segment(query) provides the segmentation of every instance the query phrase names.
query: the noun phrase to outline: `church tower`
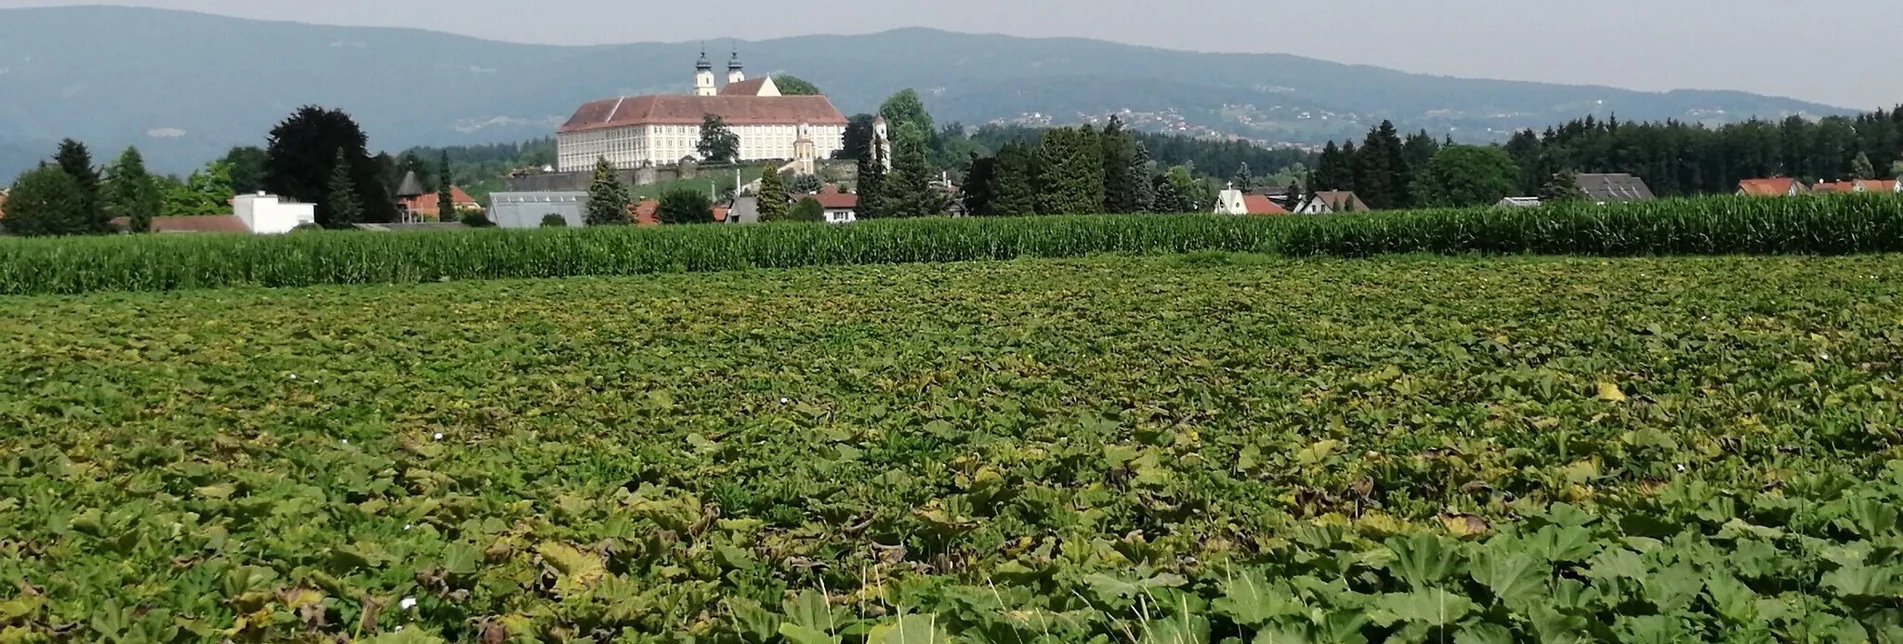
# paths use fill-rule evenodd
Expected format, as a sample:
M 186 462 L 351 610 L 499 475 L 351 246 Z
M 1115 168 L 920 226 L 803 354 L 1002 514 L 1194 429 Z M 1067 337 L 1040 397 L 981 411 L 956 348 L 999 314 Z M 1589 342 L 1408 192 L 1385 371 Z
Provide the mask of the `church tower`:
M 695 95 L 700 96 L 715 96 L 717 92 L 712 64 L 707 60 L 704 48 L 696 65 L 695 84 Z
M 743 65 L 738 57 L 737 49 L 733 52 L 728 65 L 728 70 L 727 83 L 731 84 L 745 81 L 746 77 L 743 70 Z
M 889 173 L 892 169 L 892 145 L 886 120 L 881 116 L 875 116 L 872 127 L 873 133 L 870 152 L 875 155 L 875 161 L 880 164 L 883 170 Z

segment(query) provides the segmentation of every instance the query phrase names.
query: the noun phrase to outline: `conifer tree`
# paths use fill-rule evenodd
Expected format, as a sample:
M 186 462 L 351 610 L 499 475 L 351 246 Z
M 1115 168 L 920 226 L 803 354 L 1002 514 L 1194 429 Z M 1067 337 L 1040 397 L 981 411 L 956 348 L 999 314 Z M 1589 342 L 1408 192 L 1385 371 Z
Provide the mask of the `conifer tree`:
M 1254 181 L 1254 176 L 1247 162 L 1241 162 L 1231 181 L 1235 189 L 1244 191 L 1248 191 L 1252 188 Z
M 339 149 L 335 154 L 327 190 L 329 200 L 330 228 L 345 228 L 362 221 L 363 210 L 361 202 L 356 192 L 351 174 L 351 164 L 345 150 Z
M 628 223 L 627 207 L 630 202 L 629 190 L 618 178 L 614 165 L 604 157 L 598 159 L 588 191 L 588 200 L 584 216 L 584 223 L 590 226 L 624 224 Z
M 1152 210 L 1157 213 L 1174 214 L 1186 213 L 1192 210 L 1176 185 L 1166 174 L 1157 174 L 1152 179 L 1155 195 Z
M 1036 154 L 1038 201 L 1038 211 L 1045 214 L 1093 214 L 1103 211 L 1104 195 L 1101 144 L 1097 135 L 1087 128 L 1056 128 L 1045 133 Z
M 1134 136 L 1124 128 L 1120 118 L 1113 116 L 1100 135 L 1105 212 L 1120 213 L 1141 212 L 1136 185 L 1147 185 L 1147 174 L 1132 174 L 1136 156 L 1138 144 Z
M 992 190 L 996 187 L 997 157 L 981 157 L 974 153 L 970 157 L 970 166 L 966 172 L 961 190 L 961 205 L 968 216 L 995 216 Z
M 949 209 L 949 196 L 935 184 L 926 160 L 925 144 L 921 141 L 907 140 L 895 143 L 895 159 L 892 173 L 882 182 L 881 216 L 892 217 L 912 217 L 942 215 Z
M 989 191 L 991 200 L 991 212 L 997 216 L 1026 216 L 1039 214 L 1036 187 L 1036 162 L 1032 151 L 1022 143 L 1011 142 L 1001 147 L 995 158 L 996 166 Z
M 453 197 L 452 178 L 447 149 L 441 153 L 439 167 L 437 196 L 438 200 L 438 220 L 446 222 L 455 220 L 457 213 Z
M 1355 192 L 1372 209 L 1384 209 L 1404 206 L 1407 199 L 1402 174 L 1404 168 L 1403 143 L 1391 121 L 1383 121 L 1380 125 L 1372 129 L 1355 157 Z
M 153 218 L 159 213 L 162 198 L 156 182 L 145 169 L 141 153 L 134 147 L 128 147 L 110 168 L 107 184 L 107 203 L 110 216 L 122 216 L 127 218 L 129 229 L 134 232 L 149 232 Z
M 109 218 L 101 192 L 101 178 L 98 170 L 94 165 L 88 149 L 83 143 L 69 138 L 61 141 L 55 158 L 57 165 L 71 177 L 79 187 L 83 206 L 86 216 L 86 225 L 90 232 L 101 233 L 110 231 Z
M 855 212 L 856 219 L 872 219 L 884 216 L 883 199 L 883 188 L 885 176 L 883 157 L 878 146 L 872 145 L 858 158 L 855 188 L 859 197 Z
M 762 167 L 759 192 L 757 196 L 757 208 L 760 221 L 775 222 L 788 220 L 790 212 L 787 193 L 783 179 L 773 164 L 769 163 Z
M 1138 141 L 1133 144 L 1133 152 L 1126 175 L 1129 187 L 1128 204 L 1132 213 L 1143 213 L 1152 212 L 1157 197 L 1154 184 L 1151 177 L 1154 172 L 1154 165 L 1147 148 L 1142 142 Z

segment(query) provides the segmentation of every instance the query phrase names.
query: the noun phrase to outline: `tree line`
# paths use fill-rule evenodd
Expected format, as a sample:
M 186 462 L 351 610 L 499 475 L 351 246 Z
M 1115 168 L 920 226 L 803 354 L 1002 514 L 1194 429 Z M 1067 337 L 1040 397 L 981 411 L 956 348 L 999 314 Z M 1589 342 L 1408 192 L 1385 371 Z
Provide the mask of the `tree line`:
M 1714 128 L 1675 121 L 1637 123 L 1587 117 L 1536 133 L 1530 130 L 1517 133 L 1503 146 L 1523 170 L 1517 186 L 1528 195 L 1542 183 L 1542 177 L 1564 170 L 1629 173 L 1644 179 L 1656 194 L 1663 196 L 1730 193 L 1737 190 L 1739 180 L 1786 176 L 1810 182 L 1897 177 L 1903 169 L 1903 106 L 1847 117 L 1833 116 L 1814 121 L 1793 115 L 1776 122 L 1756 119 Z

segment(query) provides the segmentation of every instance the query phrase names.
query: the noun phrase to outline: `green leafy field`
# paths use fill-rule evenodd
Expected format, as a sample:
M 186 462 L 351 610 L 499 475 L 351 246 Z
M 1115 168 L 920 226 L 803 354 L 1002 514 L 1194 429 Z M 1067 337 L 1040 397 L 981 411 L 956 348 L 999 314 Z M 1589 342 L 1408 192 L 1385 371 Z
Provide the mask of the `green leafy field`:
M 370 234 L 359 231 L 315 232 L 276 236 L 228 235 L 130 235 L 98 238 L 0 239 L 0 294 L 74 294 L 102 291 L 158 291 L 237 286 L 302 286 L 332 284 L 406 284 L 475 279 L 629 275 L 767 268 L 1072 257 L 1103 253 L 1160 254 L 1207 251 L 1349 257 L 1417 253 L 1513 255 L 1526 254 L 1616 256 L 1763 254 L 1831 255 L 1903 251 L 1903 198 L 1886 193 L 1783 199 L 1724 197 L 1604 205 L 1577 203 L 1540 207 L 1405 211 L 1329 216 L 1236 217 L 1209 215 L 1100 215 L 1005 218 L 929 218 L 868 221 L 848 226 L 805 224 L 728 226 L 595 227 L 583 229 L 483 230 L 436 234 Z
M 1262 642 L 1903 641 L 1903 454 L 1897 385 L 1903 333 L 1903 258 L 1465 259 L 1287 260 L 1207 253 L 1184 256 L 852 267 L 617 278 L 0 298 L 0 579 L 0 641 L 408 640 L 859 643 Z

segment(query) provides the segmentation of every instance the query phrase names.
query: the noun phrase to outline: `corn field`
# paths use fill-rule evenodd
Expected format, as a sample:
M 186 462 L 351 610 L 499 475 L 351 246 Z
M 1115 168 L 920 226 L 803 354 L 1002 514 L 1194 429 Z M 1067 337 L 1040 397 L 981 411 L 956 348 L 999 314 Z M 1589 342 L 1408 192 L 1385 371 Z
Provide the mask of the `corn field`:
M 1589 255 L 1840 254 L 1903 251 L 1903 200 L 1890 195 L 1849 195 L 1783 199 L 1722 197 L 1599 206 L 1590 204 L 1312 216 L 1256 217 L 1177 215 L 937 219 L 870 221 L 849 226 L 789 225 L 506 230 L 418 233 L 317 232 L 268 237 L 227 235 L 149 235 L 94 238 L 0 239 L 0 294 L 68 294 L 101 291 L 158 291 L 235 286 L 402 283 L 501 278 L 537 278 L 834 265 L 993 260 L 1023 257 L 1068 257 L 1102 253 L 1149 254 L 1212 251 L 1355 257 L 1395 253 L 1566 254 Z

